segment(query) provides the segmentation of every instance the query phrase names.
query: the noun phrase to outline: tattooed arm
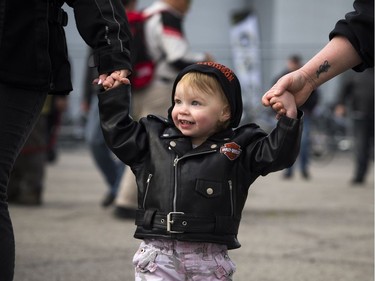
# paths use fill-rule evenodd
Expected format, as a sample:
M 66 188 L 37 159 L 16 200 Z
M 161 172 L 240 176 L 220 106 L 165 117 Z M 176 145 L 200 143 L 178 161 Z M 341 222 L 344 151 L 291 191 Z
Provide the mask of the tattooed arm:
M 286 90 L 295 96 L 297 106 L 302 105 L 310 95 L 313 90 L 322 84 L 341 73 L 351 68 L 358 72 L 374 66 L 374 0 L 354 0 L 353 6 L 354 10 L 345 14 L 345 18 L 338 21 L 329 35 L 330 41 L 325 47 L 300 69 L 284 76 L 263 96 L 262 103 L 266 106 L 270 106 L 280 114 L 285 114 L 285 109 L 276 105 L 271 100 L 273 96 L 281 96 Z
M 342 36 L 337 36 L 332 39 L 325 47 L 301 68 L 293 72 L 287 74 L 280 78 L 272 88 L 265 93 L 262 99 L 263 106 L 272 106 L 273 109 L 280 114 L 285 114 L 285 109 L 278 104 L 272 103 L 272 97 L 281 95 L 285 92 L 289 92 L 294 95 L 298 106 L 302 105 L 310 95 L 312 91 L 322 84 L 341 73 L 361 63 L 361 58 L 348 40 Z

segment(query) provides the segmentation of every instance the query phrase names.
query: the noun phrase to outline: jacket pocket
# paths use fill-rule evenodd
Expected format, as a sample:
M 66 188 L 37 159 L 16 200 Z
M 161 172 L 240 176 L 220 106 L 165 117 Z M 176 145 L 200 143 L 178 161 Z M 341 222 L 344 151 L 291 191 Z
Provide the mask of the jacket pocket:
M 221 280 L 224 277 L 228 278 L 224 280 L 232 280 L 233 275 L 236 271 L 236 267 L 234 263 L 230 258 L 227 252 L 228 251 L 224 251 L 220 253 L 219 253 L 214 257 L 217 264 L 217 267 L 215 273 L 216 277 Z
M 221 196 L 223 192 L 223 184 L 220 182 L 207 180 L 197 179 L 195 188 L 196 192 L 207 198 L 213 198 Z
M 149 174 L 146 182 L 146 188 L 143 200 L 143 209 L 145 209 L 146 201 L 149 189 L 151 179 L 153 175 L 151 174 Z
M 132 262 L 137 272 L 153 272 L 157 269 L 157 265 L 155 262 L 155 260 L 157 256 L 159 251 L 155 248 L 142 242 L 139 248 L 135 254 L 133 258 Z

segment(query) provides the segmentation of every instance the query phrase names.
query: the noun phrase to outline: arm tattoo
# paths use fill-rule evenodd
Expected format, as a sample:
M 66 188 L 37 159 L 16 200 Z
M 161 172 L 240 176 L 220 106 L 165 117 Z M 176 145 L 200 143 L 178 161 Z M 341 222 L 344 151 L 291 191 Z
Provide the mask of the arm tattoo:
M 319 66 L 318 70 L 316 71 L 316 75 L 318 79 L 320 75 L 320 74 L 324 72 L 328 72 L 328 69 L 332 66 L 330 65 L 329 64 L 327 60 L 325 60 L 323 64 Z

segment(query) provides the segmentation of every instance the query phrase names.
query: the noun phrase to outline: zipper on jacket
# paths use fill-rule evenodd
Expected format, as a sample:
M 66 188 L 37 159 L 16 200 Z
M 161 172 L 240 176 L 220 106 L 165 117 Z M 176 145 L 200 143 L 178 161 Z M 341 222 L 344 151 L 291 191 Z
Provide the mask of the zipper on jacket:
M 153 175 L 151 173 L 150 175 L 149 173 L 148 178 L 146 182 L 146 189 L 143 201 L 143 209 L 145 209 L 145 204 L 147 196 L 149 189 L 151 179 Z
M 193 156 L 204 154 L 212 153 L 216 152 L 216 148 L 215 150 L 205 151 L 183 156 L 180 159 L 177 155 L 173 162 L 174 170 L 174 187 L 173 206 L 173 212 L 176 212 L 177 210 L 177 198 L 178 182 L 178 178 L 177 174 L 178 170 L 178 162 L 182 159 L 187 158 Z
M 233 190 L 232 180 L 229 180 L 228 182 L 229 186 L 230 196 L 230 200 L 231 212 L 231 216 L 235 215 L 234 214 L 234 205 Z
M 173 162 L 174 170 L 174 189 L 173 206 L 173 212 L 176 212 L 177 206 L 176 207 L 177 201 L 177 186 L 178 188 L 177 181 L 177 165 L 180 158 L 179 159 L 177 155 Z

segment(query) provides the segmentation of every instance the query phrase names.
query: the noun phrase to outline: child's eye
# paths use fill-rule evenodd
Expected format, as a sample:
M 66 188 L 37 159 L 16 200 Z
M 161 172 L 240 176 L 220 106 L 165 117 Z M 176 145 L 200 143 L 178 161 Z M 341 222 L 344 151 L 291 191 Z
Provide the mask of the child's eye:
M 192 103 L 190 104 L 195 105 L 200 105 L 200 102 L 196 101 L 192 101 Z
M 180 104 L 181 102 L 181 100 L 177 99 L 175 99 L 174 102 L 176 104 Z

